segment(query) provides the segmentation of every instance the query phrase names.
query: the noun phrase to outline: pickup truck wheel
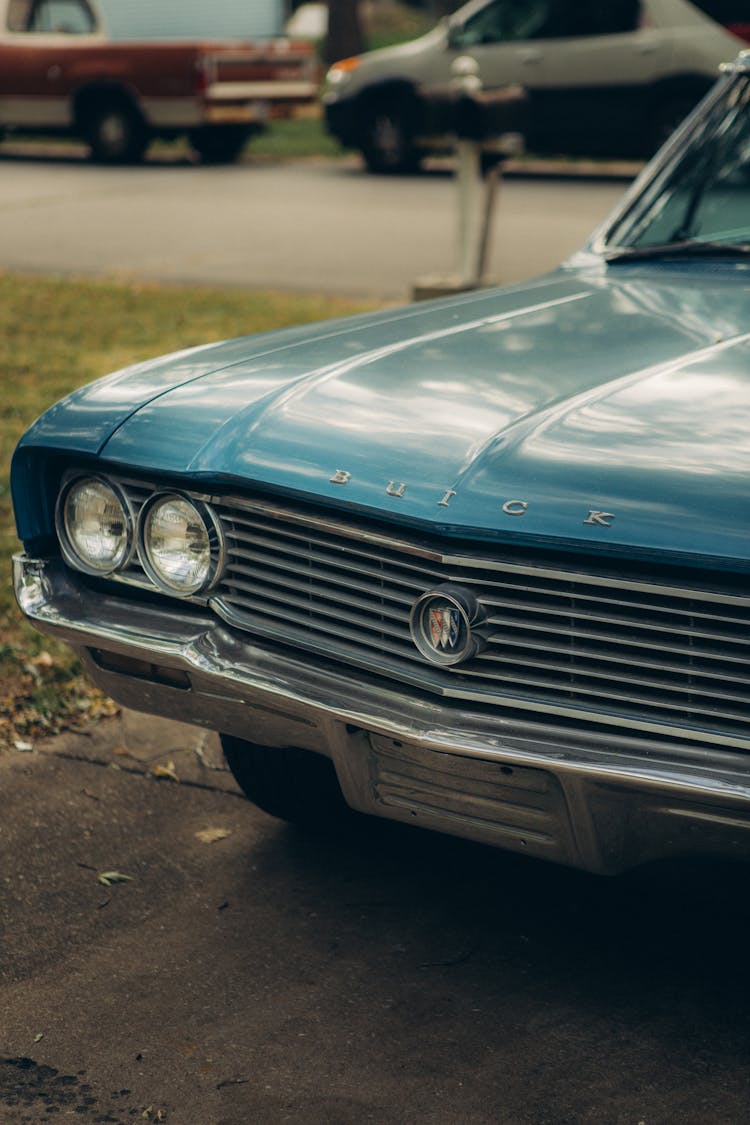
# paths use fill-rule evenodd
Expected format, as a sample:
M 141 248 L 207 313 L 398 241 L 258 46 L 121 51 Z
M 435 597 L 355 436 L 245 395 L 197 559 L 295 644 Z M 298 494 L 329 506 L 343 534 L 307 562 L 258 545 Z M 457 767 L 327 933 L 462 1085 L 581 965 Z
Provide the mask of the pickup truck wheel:
M 91 108 L 86 114 L 84 126 L 84 136 L 90 147 L 93 159 L 100 163 L 111 164 L 138 163 L 142 158 L 149 140 L 146 125 L 135 109 L 126 103 L 113 101 L 102 103 Z
M 235 126 L 216 126 L 202 128 L 194 131 L 190 136 L 190 141 L 193 148 L 204 164 L 212 164 L 231 163 L 237 160 L 250 134 L 247 128 Z
M 376 174 L 399 174 L 417 171 L 419 164 L 419 156 L 413 142 L 406 115 L 396 102 L 388 100 L 374 103 L 364 113 L 359 147 L 368 170 Z
M 344 801 L 332 762 L 324 756 L 298 748 L 276 748 L 259 745 L 228 735 L 221 735 L 222 748 L 229 768 L 246 797 L 254 804 L 274 817 L 305 827 L 318 830 L 335 830 L 354 820 L 357 816 Z

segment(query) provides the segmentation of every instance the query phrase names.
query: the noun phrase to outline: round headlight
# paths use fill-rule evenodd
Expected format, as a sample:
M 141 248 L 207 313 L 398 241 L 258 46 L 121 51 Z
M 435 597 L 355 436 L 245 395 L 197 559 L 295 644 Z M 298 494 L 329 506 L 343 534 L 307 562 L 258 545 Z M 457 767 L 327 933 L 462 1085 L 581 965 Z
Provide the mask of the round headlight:
M 65 555 L 71 564 L 91 573 L 106 574 L 118 570 L 129 558 L 131 547 L 131 522 L 126 505 L 116 490 L 105 480 L 93 476 L 75 479 L 62 493 L 58 507 L 58 530 Z
M 171 592 L 183 595 L 195 594 L 210 585 L 216 576 L 221 555 L 218 528 L 207 510 L 184 497 L 174 494 L 156 496 L 141 513 L 140 546 L 144 568 L 155 583 Z

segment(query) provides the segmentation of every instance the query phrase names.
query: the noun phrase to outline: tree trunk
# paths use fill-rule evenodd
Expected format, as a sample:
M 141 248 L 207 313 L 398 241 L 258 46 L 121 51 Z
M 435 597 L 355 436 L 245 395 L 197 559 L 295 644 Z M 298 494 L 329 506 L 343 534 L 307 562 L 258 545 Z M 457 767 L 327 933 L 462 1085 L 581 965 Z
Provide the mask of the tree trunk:
M 343 58 L 362 53 L 365 47 L 362 27 L 359 14 L 358 0 L 329 0 L 328 30 L 325 47 L 325 62 L 329 65 Z

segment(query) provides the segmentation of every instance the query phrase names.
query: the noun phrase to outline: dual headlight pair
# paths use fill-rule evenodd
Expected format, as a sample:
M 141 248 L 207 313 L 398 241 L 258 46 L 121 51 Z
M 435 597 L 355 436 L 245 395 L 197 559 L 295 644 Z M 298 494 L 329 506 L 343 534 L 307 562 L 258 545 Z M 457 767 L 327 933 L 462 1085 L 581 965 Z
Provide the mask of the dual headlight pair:
M 220 525 L 211 510 L 201 503 L 174 492 L 158 492 L 144 504 L 136 519 L 125 496 L 116 485 L 101 477 L 80 475 L 64 484 L 58 499 L 56 513 L 57 530 L 64 556 L 71 565 L 87 573 L 104 576 L 118 573 L 126 568 L 136 554 L 145 572 L 154 584 L 168 593 L 186 596 L 202 593 L 217 581 L 222 566 L 224 550 Z

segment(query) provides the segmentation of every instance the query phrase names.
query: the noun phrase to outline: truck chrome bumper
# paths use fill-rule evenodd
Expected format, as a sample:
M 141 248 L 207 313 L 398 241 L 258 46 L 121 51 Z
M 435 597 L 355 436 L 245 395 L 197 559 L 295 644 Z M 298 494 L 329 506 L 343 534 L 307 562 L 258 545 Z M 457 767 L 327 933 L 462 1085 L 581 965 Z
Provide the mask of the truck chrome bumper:
M 177 602 L 159 603 L 91 589 L 59 561 L 18 555 L 14 559 L 14 584 L 19 607 L 40 630 L 73 645 L 98 685 L 124 706 L 189 722 L 270 746 L 297 746 L 331 756 L 347 801 L 359 810 L 594 871 L 614 872 L 651 860 L 696 852 L 750 860 L 750 760 L 739 753 L 647 744 L 607 734 L 596 735 L 533 723 L 513 724 L 487 710 L 473 711 L 404 691 L 374 677 L 349 677 L 339 665 L 307 664 L 298 655 L 260 645 L 217 620 L 209 610 Z

